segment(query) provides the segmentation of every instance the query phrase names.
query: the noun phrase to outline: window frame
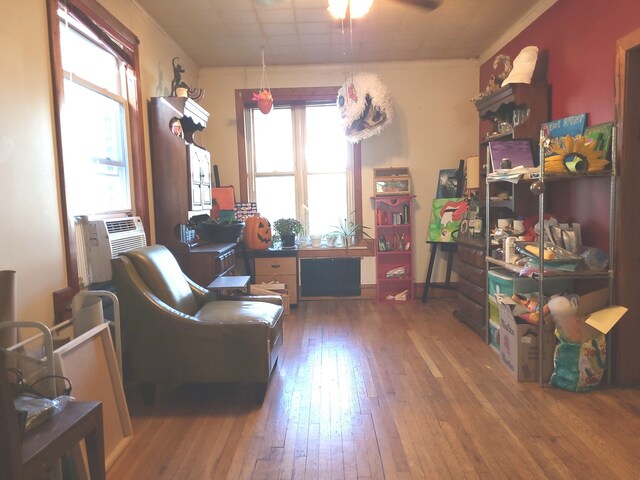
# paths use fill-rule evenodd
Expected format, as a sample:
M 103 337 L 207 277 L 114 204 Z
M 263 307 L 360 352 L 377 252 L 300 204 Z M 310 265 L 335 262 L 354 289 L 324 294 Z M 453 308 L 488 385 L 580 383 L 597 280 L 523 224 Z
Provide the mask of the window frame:
M 255 107 L 253 96 L 255 89 L 235 89 L 235 97 L 239 175 L 240 183 L 239 187 L 241 201 L 248 202 L 248 161 L 246 151 L 246 140 L 245 109 Z M 274 100 L 274 105 L 286 105 L 335 102 L 337 98 L 339 87 L 335 86 L 323 87 L 279 88 L 271 89 Z M 362 217 L 363 213 L 362 200 L 361 143 L 355 143 L 353 147 L 353 170 L 352 174 L 353 186 L 353 196 L 354 218 L 355 223 L 362 225 Z M 359 243 L 363 240 L 360 235 Z
M 58 7 L 65 7 L 89 29 L 110 47 L 126 64 L 126 84 L 128 105 L 130 150 L 131 150 L 131 179 L 134 214 L 140 217 L 146 232 L 150 231 L 146 162 L 144 145 L 141 83 L 140 79 L 139 38 L 95 0 L 47 0 L 47 12 L 52 82 L 57 163 L 64 245 L 68 286 L 79 290 L 78 259 L 78 246 L 74 228 L 75 218 L 69 215 L 69 207 L 65 185 L 68 180 L 68 172 L 65 168 L 64 155 L 62 144 L 61 111 L 64 104 L 64 78 L 62 64 Z

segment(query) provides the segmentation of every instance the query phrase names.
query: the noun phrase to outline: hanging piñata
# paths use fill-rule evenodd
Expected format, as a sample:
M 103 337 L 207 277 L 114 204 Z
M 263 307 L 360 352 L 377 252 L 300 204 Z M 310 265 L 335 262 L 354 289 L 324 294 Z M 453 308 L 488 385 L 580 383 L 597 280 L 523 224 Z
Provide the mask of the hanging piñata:
M 344 83 L 338 92 L 337 103 L 341 116 L 343 127 L 348 141 L 355 143 L 378 134 L 392 121 L 392 111 L 388 88 L 380 80 L 377 75 L 370 73 L 358 73 Z

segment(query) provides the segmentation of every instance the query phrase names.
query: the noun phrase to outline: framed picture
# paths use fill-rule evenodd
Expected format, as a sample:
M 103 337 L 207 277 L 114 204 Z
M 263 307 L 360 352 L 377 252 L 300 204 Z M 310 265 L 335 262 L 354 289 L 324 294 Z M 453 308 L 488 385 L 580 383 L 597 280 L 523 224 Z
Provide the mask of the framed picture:
M 239 220 L 244 221 L 250 217 L 258 214 L 256 202 L 235 202 L 235 217 Z
M 583 135 L 588 139 L 596 141 L 596 150 L 604 151 L 603 158 L 611 160 L 611 148 L 613 125 L 613 121 L 592 126 L 586 127 Z
M 564 137 L 567 135 L 574 137 L 578 135 L 584 135 L 587 117 L 586 112 L 568 117 L 544 123 L 541 126 L 542 134 L 546 137 L 552 139 L 556 139 L 560 146 L 564 146 Z M 553 151 L 549 148 L 544 148 L 544 158 L 553 155 Z
M 585 129 L 587 116 L 586 112 L 568 117 L 548 122 L 542 124 L 541 129 L 546 136 L 550 138 L 561 138 L 567 135 L 569 135 L 573 137 L 577 135 L 583 135 Z
M 511 168 L 521 166 L 531 168 L 535 166 L 532 150 L 532 144 L 530 139 L 489 141 L 489 151 L 491 158 L 491 163 L 492 171 L 500 170 L 501 166 L 502 159 L 509 159 L 511 163 Z
M 451 198 L 458 197 L 460 194 L 459 188 L 461 180 L 458 176 L 458 169 L 444 169 L 439 172 L 436 198 Z
M 456 241 L 459 233 L 461 223 L 464 217 L 464 213 L 468 210 L 468 203 L 462 198 L 448 198 L 434 199 L 432 205 L 427 241 L 430 242 L 436 242 L 447 243 Z
M 54 361 L 58 374 L 68 378 L 73 386 L 71 394 L 76 400 L 102 402 L 103 409 L 105 464 L 108 469 L 132 438 L 133 432 L 128 409 L 108 323 L 103 323 L 72 340 L 54 351 Z

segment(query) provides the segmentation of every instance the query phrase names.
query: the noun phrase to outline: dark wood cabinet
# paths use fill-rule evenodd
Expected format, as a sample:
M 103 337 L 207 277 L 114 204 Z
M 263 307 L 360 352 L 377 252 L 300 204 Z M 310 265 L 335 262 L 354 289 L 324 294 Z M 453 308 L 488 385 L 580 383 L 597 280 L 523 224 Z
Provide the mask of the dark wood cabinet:
M 485 310 L 486 306 L 486 268 L 485 257 L 486 247 L 484 238 L 466 237 L 459 237 L 457 245 L 458 275 L 457 308 L 454 313 L 457 318 L 469 326 L 484 339 L 486 334 Z
M 184 272 L 195 281 L 205 287 L 216 277 L 231 270 L 235 263 L 235 244 L 206 244 L 184 233 L 190 231 L 184 227 L 194 215 L 210 213 L 212 207 L 211 186 L 211 154 L 196 141 L 195 135 L 206 128 L 209 113 L 191 99 L 179 97 L 154 97 L 148 101 L 151 145 L 151 157 L 156 243 L 164 245 L 174 254 Z
M 486 181 L 489 142 L 494 140 L 527 139 L 532 141 L 534 159 L 537 158 L 537 147 L 541 123 L 549 121 L 549 85 L 544 82 L 535 82 L 531 84 L 511 84 L 497 90 L 475 102 L 480 118 L 480 142 L 479 155 Z M 480 237 L 459 236 L 457 246 L 458 274 L 457 309 L 455 313 L 456 317 L 468 325 L 484 339 L 488 341 L 487 330 L 486 256 L 490 249 L 487 245 L 489 239 L 484 235 Z M 504 212 L 511 216 L 530 211 L 530 204 L 520 201 L 516 205 L 515 198 L 518 191 L 529 186 L 515 186 L 509 182 L 489 183 L 481 180 L 479 198 L 491 198 L 485 206 L 489 211 L 484 214 L 484 232 L 491 231 L 498 212 Z M 505 198 L 497 194 L 502 192 L 506 193 Z M 487 188 L 492 189 L 487 196 Z

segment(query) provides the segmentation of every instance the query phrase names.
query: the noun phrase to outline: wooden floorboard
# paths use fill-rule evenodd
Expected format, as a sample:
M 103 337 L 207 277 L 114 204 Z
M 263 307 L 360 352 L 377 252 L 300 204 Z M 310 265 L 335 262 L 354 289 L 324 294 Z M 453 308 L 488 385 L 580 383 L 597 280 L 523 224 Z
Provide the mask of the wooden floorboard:
M 455 302 L 444 298 L 430 301 L 380 305 L 371 300 L 355 300 L 300 302 L 286 318 L 284 344 L 262 406 L 255 404 L 253 385 L 160 385 L 154 406 L 145 407 L 135 386 L 127 385 L 126 390 L 134 432 L 133 439 L 108 472 L 108 480 L 171 479 L 363 480 L 386 479 L 640 479 L 640 389 L 607 387 L 581 394 L 514 381 L 496 353 L 452 314 Z

